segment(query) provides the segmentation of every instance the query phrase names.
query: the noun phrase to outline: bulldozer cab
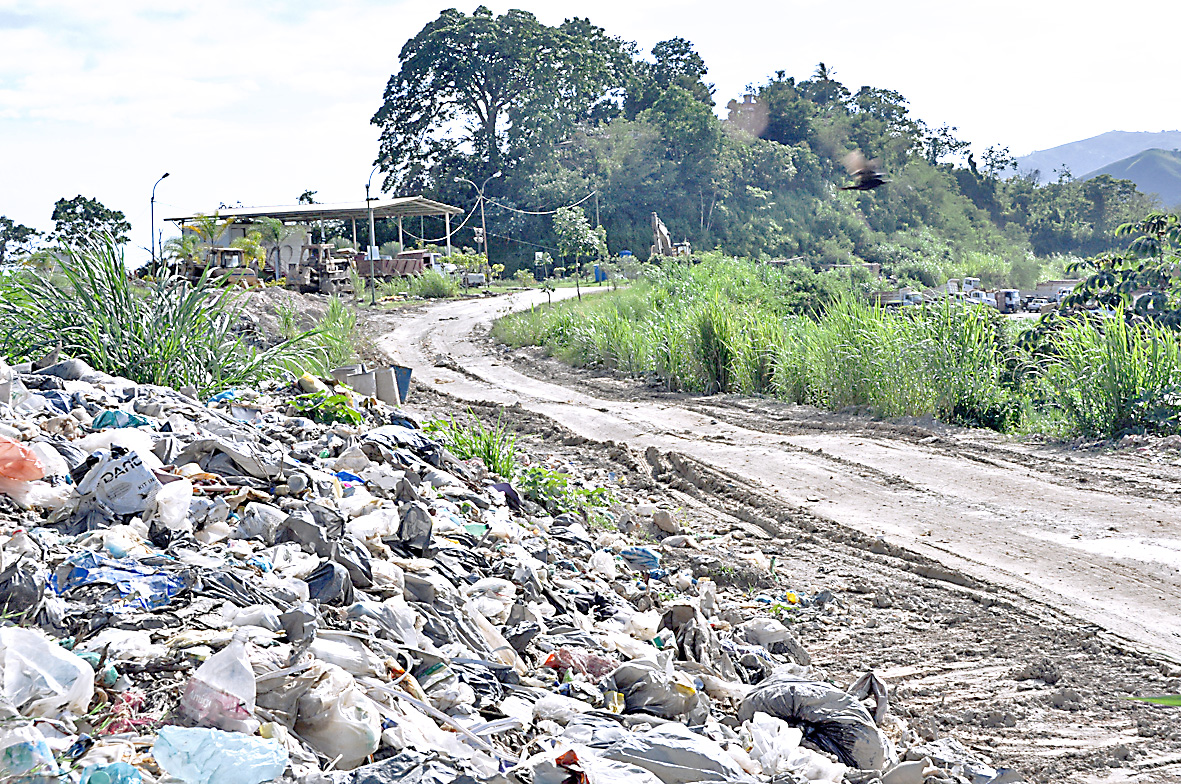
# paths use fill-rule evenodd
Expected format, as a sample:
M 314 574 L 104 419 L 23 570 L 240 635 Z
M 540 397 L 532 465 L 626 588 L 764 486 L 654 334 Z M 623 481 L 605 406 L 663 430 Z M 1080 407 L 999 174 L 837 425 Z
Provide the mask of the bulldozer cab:
M 210 279 L 227 279 L 230 284 L 252 287 L 260 285 L 257 271 L 247 263 L 243 249 L 230 247 L 211 247 L 206 252 L 204 261 L 190 260 L 187 266 L 187 277 L 194 282 L 199 279 L 206 269 L 210 270 Z

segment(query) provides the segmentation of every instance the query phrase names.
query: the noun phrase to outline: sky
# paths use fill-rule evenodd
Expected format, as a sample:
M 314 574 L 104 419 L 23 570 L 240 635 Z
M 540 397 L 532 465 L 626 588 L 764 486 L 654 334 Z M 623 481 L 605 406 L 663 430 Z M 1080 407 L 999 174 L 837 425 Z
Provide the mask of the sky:
M 377 150 L 377 128 L 370 123 L 404 42 L 447 7 L 471 13 L 478 5 L 424 0 L 339 0 L 329 3 L 264 0 L 167 5 L 156 0 L 0 0 L 0 215 L 41 230 L 51 229 L 53 202 L 81 194 L 125 212 L 133 227 L 128 259 L 148 256 L 151 188 L 162 173 L 171 174 L 156 189 L 156 227 L 166 239 L 177 231 L 163 219 L 240 203 L 246 206 L 291 204 L 309 188 L 324 203 L 361 202 Z M 549 25 L 579 15 L 648 51 L 656 42 L 677 36 L 691 40 L 706 62 L 718 107 L 779 71 L 807 79 L 821 60 L 852 91 L 863 85 L 897 90 L 909 100 L 913 115 L 933 126 L 951 125 L 979 151 L 997 143 L 1020 155 L 1114 130 L 1153 131 L 1177 129 L 1181 116 L 1160 85 L 1176 73 L 1175 51 L 1162 29 L 1175 27 L 1181 13 L 1173 2 L 1138 0 L 1102 4 L 1037 0 L 951 3 L 922 0 L 730 2 L 691 0 L 600 0 L 590 2 L 520 0 L 484 3 L 498 14 L 515 7 L 531 11 Z

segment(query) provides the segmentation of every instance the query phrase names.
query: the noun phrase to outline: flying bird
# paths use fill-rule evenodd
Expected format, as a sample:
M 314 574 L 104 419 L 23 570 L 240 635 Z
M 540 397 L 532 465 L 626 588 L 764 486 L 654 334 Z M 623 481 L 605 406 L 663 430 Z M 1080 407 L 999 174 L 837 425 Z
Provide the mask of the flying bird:
M 881 163 L 880 159 L 867 160 L 860 151 L 854 151 L 843 157 L 843 163 L 854 183 L 840 188 L 842 190 L 857 190 L 866 191 L 874 189 L 888 182 L 880 170 Z

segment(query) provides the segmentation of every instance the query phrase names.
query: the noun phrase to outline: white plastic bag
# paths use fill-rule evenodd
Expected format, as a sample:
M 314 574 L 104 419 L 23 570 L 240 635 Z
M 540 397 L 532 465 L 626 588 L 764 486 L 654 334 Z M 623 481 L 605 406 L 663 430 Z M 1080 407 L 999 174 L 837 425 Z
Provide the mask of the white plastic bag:
M 351 675 L 341 668 L 333 665 L 325 665 L 325 672 L 310 689 L 298 699 L 298 718 L 295 728 L 296 733 L 329 759 L 338 759 L 336 769 L 347 770 L 355 768 L 377 749 L 381 734 L 380 718 L 376 707 L 360 689 Z
M 0 660 L 3 670 L 3 693 L 24 715 L 42 718 L 57 718 L 82 715 L 86 712 L 94 692 L 94 672 L 89 664 L 77 656 L 65 650 L 38 631 L 16 627 L 0 628 Z

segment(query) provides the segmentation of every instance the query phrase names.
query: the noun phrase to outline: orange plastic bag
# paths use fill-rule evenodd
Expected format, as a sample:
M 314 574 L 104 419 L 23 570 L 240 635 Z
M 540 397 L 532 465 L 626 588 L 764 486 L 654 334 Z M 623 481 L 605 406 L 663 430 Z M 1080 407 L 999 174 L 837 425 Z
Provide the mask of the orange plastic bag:
M 0 477 L 16 480 L 27 481 L 34 481 L 44 478 L 44 469 L 39 459 L 34 452 L 21 444 L 9 438 L 0 435 Z

